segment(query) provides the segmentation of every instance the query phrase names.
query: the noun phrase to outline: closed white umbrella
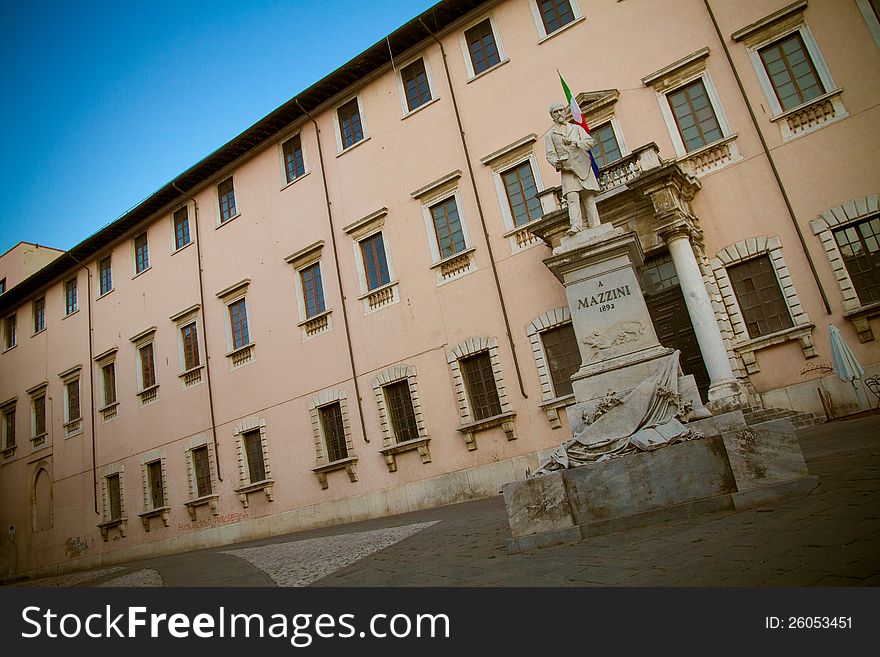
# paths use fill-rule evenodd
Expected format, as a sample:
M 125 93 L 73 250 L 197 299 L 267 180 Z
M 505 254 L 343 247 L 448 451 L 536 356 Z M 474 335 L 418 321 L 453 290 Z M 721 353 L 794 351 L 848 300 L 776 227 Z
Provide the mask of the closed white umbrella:
M 863 401 L 855 380 L 860 380 L 864 374 L 864 370 L 834 324 L 829 324 L 829 334 L 831 350 L 833 371 L 841 380 L 849 382 L 853 385 L 860 408 L 867 408 L 867 398 Z

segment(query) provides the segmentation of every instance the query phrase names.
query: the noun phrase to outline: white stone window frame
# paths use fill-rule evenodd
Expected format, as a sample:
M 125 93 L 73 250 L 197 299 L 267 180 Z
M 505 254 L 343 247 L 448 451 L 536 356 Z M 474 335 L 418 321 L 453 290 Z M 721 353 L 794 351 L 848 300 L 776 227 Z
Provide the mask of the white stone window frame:
M 13 458 L 18 445 L 17 426 L 17 406 L 18 396 L 5 400 L 0 406 L 0 432 L 3 432 L 0 436 L 0 461 L 6 461 Z M 13 431 L 15 432 L 13 436 L 16 440 L 14 444 L 10 445 L 7 429 L 7 423 L 6 418 L 9 413 L 14 413 Z
M 62 320 L 77 313 L 79 309 L 78 278 L 76 274 L 74 276 L 65 279 L 62 288 L 62 301 L 64 309 Z M 68 308 L 67 300 L 67 292 L 68 284 L 72 281 L 73 282 L 74 302 L 72 308 Z
M 103 422 L 111 421 L 117 417 L 119 404 L 118 389 L 116 382 L 117 377 L 116 364 L 118 348 L 114 346 L 102 352 L 93 358 L 98 374 L 98 384 L 99 406 L 97 410 L 101 415 Z M 104 375 L 104 368 L 112 364 L 114 367 L 114 401 L 108 402 L 105 394 Z
M 81 379 L 82 365 L 78 364 L 60 373 L 59 376 L 62 382 L 63 416 L 63 425 L 65 432 L 65 438 L 70 438 L 83 433 L 83 421 L 82 414 L 83 406 L 82 387 L 80 384 Z M 71 417 L 70 412 L 70 399 L 68 386 L 74 382 L 77 386 L 79 413 L 78 417 Z
M 304 143 L 304 128 L 301 125 L 293 130 L 284 134 L 277 142 L 276 149 L 279 167 L 281 185 L 279 191 L 283 191 L 308 176 L 311 171 Z M 300 139 L 300 146 L 302 154 L 304 172 L 290 181 L 287 180 L 287 167 L 283 148 L 285 143 L 298 136 Z
M 143 498 L 143 511 L 138 514 L 142 522 L 145 533 L 150 531 L 150 519 L 160 517 L 165 528 L 170 525 L 170 508 L 168 490 L 168 482 L 166 456 L 163 450 L 155 449 L 143 454 L 140 458 Z M 153 507 L 151 492 L 151 483 L 149 469 L 149 465 L 156 462 L 160 463 L 160 473 L 162 484 L 163 506 Z
M 772 116 L 770 120 L 778 125 L 783 142 L 798 138 L 841 120 L 849 116 L 841 99 L 842 90 L 834 81 L 803 14 L 807 6 L 807 0 L 800 0 L 732 34 L 732 40 L 743 43 L 770 108 Z M 825 90 L 823 94 L 788 110 L 783 110 L 759 53 L 760 49 L 786 38 L 795 33 L 799 33 L 814 68 Z
M 217 465 L 213 442 L 207 434 L 199 434 L 188 439 L 184 444 L 184 449 L 186 457 L 187 477 L 189 494 L 189 498 L 184 504 L 188 511 L 191 520 L 195 521 L 197 517 L 197 508 L 204 505 L 208 505 L 213 516 L 219 515 L 219 494 L 218 490 L 219 480 L 217 473 Z M 198 491 L 195 462 L 193 451 L 203 447 L 207 448 L 211 493 L 200 497 Z
M 139 231 L 131 237 L 132 276 L 132 280 L 141 276 L 152 269 L 152 260 L 150 250 L 150 240 L 148 227 Z M 145 235 L 146 251 L 146 267 L 140 271 L 137 270 L 137 238 Z
M 399 282 L 395 274 L 387 232 L 385 226 L 388 209 L 383 207 L 349 225 L 344 227 L 343 231 L 351 236 L 356 266 L 356 271 L 361 293 L 357 299 L 362 300 L 364 314 L 367 315 L 399 302 L 400 298 L 398 287 Z M 368 286 L 361 242 L 375 236 L 381 232 L 386 263 L 388 270 L 389 282 L 371 290 Z
M 212 184 L 215 216 L 215 230 L 228 225 L 241 216 L 242 213 L 239 193 L 241 189 L 235 184 L 234 173 L 230 171 L 216 178 Z M 232 180 L 232 186 L 235 203 L 235 213 L 223 222 L 222 218 L 221 201 L 220 197 L 219 186 L 228 180 Z
M 606 163 L 606 167 L 612 166 L 629 155 L 630 153 L 624 137 L 622 129 L 616 115 L 612 115 L 595 122 L 589 122 L 590 130 L 591 135 L 606 125 L 610 125 L 620 152 L 620 159 Z M 597 136 L 595 141 L 599 142 Z
M 159 375 L 158 360 L 155 345 L 155 339 L 157 327 L 153 326 L 129 338 L 135 349 L 136 390 L 139 401 L 139 408 L 158 401 L 159 381 Z M 153 345 L 153 365 L 155 382 L 149 386 L 144 386 L 144 377 L 141 350 L 149 345 Z
M 526 328 L 526 334 L 529 338 L 537 369 L 542 397 L 541 408 L 544 410 L 552 429 L 562 428 L 559 410 L 573 404 L 575 400 L 573 394 L 557 396 L 554 389 L 548 361 L 542 337 L 543 332 L 572 323 L 571 313 L 567 306 L 547 311 L 534 319 Z
M 97 291 L 96 301 L 105 297 L 115 290 L 115 282 L 113 272 L 113 263 L 112 250 L 110 250 L 101 254 L 95 258 L 96 286 L 96 293 Z M 110 265 L 109 269 L 110 273 L 110 287 L 106 292 L 101 292 L 102 275 L 101 266 L 104 260 L 110 260 Z
M 34 386 L 25 391 L 29 396 L 30 438 L 32 445 L 32 452 L 43 448 L 49 445 L 49 435 L 52 419 L 48 402 L 48 381 L 44 381 Z M 41 398 L 44 400 L 44 433 L 36 434 L 36 401 Z
M 232 371 L 251 363 L 255 361 L 255 346 L 253 321 L 250 304 L 248 303 L 247 296 L 251 280 L 248 277 L 222 290 L 214 295 L 223 302 L 224 322 L 227 347 L 226 357 L 228 370 Z M 242 300 L 245 300 L 245 313 L 247 318 L 248 334 L 248 343 L 238 347 L 234 346 L 231 311 L 230 306 Z
M 234 426 L 233 431 L 239 467 L 239 486 L 233 490 L 238 494 L 241 503 L 244 508 L 249 508 L 249 494 L 262 491 L 265 495 L 268 502 L 273 502 L 273 487 L 275 482 L 271 475 L 271 468 L 267 438 L 267 427 L 265 419 L 257 416 L 252 416 L 241 420 Z M 250 480 L 250 472 L 244 440 L 244 435 L 253 431 L 259 431 L 265 476 L 265 480 L 254 482 Z
M 497 69 L 509 61 L 504 49 L 498 26 L 493 12 L 490 11 L 469 22 L 460 29 L 459 34 L 459 42 L 467 73 L 468 83 L 484 76 Z M 473 63 L 465 34 L 468 30 L 488 19 L 489 21 L 499 58 L 498 63 L 478 73 L 474 72 Z
M 401 63 L 395 62 L 395 78 L 401 105 L 402 115 L 401 120 L 405 119 L 426 107 L 433 104 L 439 100 L 435 87 L 432 72 L 425 52 L 421 52 L 404 60 Z M 431 98 L 411 111 L 408 107 L 406 92 L 403 82 L 402 73 L 403 69 L 419 60 L 423 61 L 429 88 Z
M 17 343 L 17 313 L 14 311 L 4 316 L 2 330 L 3 328 L 3 351 L 4 353 L 16 347 Z M 10 317 L 12 320 L 12 328 L 11 335 L 7 329 Z
M 870 0 L 856 0 L 857 5 L 878 48 L 880 48 L 880 22 L 871 5 Z
M 418 450 L 422 463 L 430 463 L 431 459 L 428 443 L 430 439 L 423 420 L 420 398 L 416 381 L 416 367 L 404 364 L 398 364 L 385 369 L 373 380 L 372 385 L 378 409 L 383 438 L 383 447 L 379 450 L 385 459 L 389 472 L 395 472 L 397 468 L 397 455 L 409 451 Z M 398 441 L 394 431 L 385 393 L 385 387 L 403 381 L 407 382 L 417 429 L 418 438 L 405 441 Z
M 541 13 L 536 0 L 529 0 L 529 4 L 533 19 L 534 19 L 538 36 L 538 44 L 542 43 L 576 25 L 585 20 L 585 18 L 581 12 L 578 0 L 568 0 L 574 17 L 572 21 L 550 33 L 547 33 Z
M 458 430 L 462 435 L 468 451 L 477 450 L 476 433 L 500 426 L 504 432 L 508 441 L 515 440 L 516 436 L 514 423 L 515 413 L 507 395 L 503 377 L 497 339 L 493 337 L 479 336 L 469 338 L 455 346 L 447 355 L 447 361 L 450 366 L 460 419 Z M 501 411 L 499 415 L 477 420 L 473 414 L 465 380 L 461 368 L 460 361 L 465 358 L 477 355 L 486 351 L 489 356 Z
M 325 332 L 332 330 L 332 309 L 328 308 L 326 294 L 324 294 L 324 270 L 322 259 L 324 240 L 319 240 L 287 256 L 284 260 L 294 269 L 294 287 L 298 311 L 300 320 L 297 325 L 301 330 L 301 340 L 305 341 Z M 318 264 L 321 277 L 323 299 L 325 310 L 308 318 L 306 307 L 306 297 L 301 272 Z
M 731 128 L 716 88 L 707 67 L 710 49 L 706 46 L 641 79 L 644 84 L 654 89 L 656 98 L 676 155 L 676 159 L 688 173 L 701 177 L 742 160 L 742 156 L 736 143 L 737 135 Z M 721 138 L 692 151 L 688 152 L 682 137 L 668 97 L 667 96 L 698 80 L 702 82 L 722 134 Z
M 119 531 L 120 536 L 124 538 L 126 534 L 127 521 L 125 500 L 124 471 L 124 465 L 120 463 L 112 463 L 103 467 L 101 471 L 102 521 L 98 525 L 104 541 L 108 541 L 110 529 L 115 528 Z M 119 482 L 119 495 L 120 517 L 116 519 L 111 519 L 110 500 L 107 482 L 109 477 L 118 474 Z
M 191 246 L 195 241 L 194 221 L 195 213 L 195 205 L 193 201 L 188 201 L 179 206 L 176 206 L 169 216 L 170 228 L 170 242 L 171 254 L 173 255 Z M 176 227 L 174 214 L 185 207 L 187 211 L 187 218 L 189 229 L 189 242 L 178 248 L 176 240 Z
M 356 93 L 349 94 L 342 100 L 334 104 L 331 115 L 337 147 L 337 157 L 344 155 L 364 143 L 370 140 L 371 136 L 365 119 L 364 104 L 361 90 Z M 351 145 L 346 147 L 343 146 L 341 128 L 338 111 L 340 108 L 354 99 L 357 100 L 358 109 L 360 121 L 363 133 L 363 138 Z
M 43 306 L 42 327 L 38 330 L 33 330 L 31 334 L 32 337 L 46 331 L 46 301 L 45 294 L 42 294 L 31 301 L 31 325 L 32 329 L 36 329 L 37 323 L 36 303 L 41 300 L 43 301 Z
M 409 194 L 421 203 L 423 217 L 432 263 L 431 267 L 436 273 L 438 287 L 459 279 L 477 269 L 474 256 L 475 248 L 471 236 L 467 218 L 461 201 L 459 181 L 462 174 L 461 170 L 456 170 Z M 450 199 L 454 197 L 466 247 L 461 251 L 450 256 L 441 257 L 440 248 L 431 208 Z
M 758 350 L 793 340 L 798 340 L 805 358 L 812 358 L 818 355 L 813 342 L 812 333 L 814 326 L 801 304 L 782 252 L 782 244 L 779 237 L 759 236 L 740 241 L 721 249 L 710 262 L 734 335 L 732 346 L 749 375 L 761 371 L 755 354 Z M 750 337 L 737 299 L 727 271 L 728 267 L 762 256 L 768 256 L 775 272 L 780 291 L 789 311 L 793 325 L 780 331 L 755 338 Z
M 540 221 L 541 217 L 516 227 L 503 179 L 504 174 L 526 162 L 530 164 L 538 195 L 545 190 L 534 148 L 538 136 L 532 133 L 485 156 L 479 161 L 491 169 L 495 187 L 505 228 L 503 235 L 508 240 L 512 255 L 544 243 L 541 239 L 529 232 L 528 227 Z
M 195 304 L 173 315 L 169 319 L 175 324 L 176 340 L 178 351 L 179 370 L 178 377 L 183 390 L 200 384 L 205 380 L 203 376 L 206 360 L 206 355 L 204 351 L 204 338 L 203 323 L 201 319 L 201 304 Z M 197 348 L 199 364 L 192 368 L 186 369 L 185 353 L 182 330 L 191 324 L 195 324 L 196 328 Z
M 841 291 L 843 314 L 845 318 L 852 322 L 861 342 L 869 342 L 875 338 L 869 322 L 870 317 L 880 316 L 880 303 L 862 304 L 859 298 L 834 236 L 834 231 L 869 218 L 880 212 L 880 195 L 874 194 L 853 199 L 824 211 L 810 223 L 812 232 L 820 240 Z
M 310 401 L 309 408 L 316 453 L 316 465 L 312 470 L 316 475 L 322 489 L 327 489 L 329 485 L 327 474 L 334 471 L 342 470 L 346 471 L 352 483 L 358 482 L 358 478 L 356 465 L 358 460 L 353 442 L 347 403 L 347 396 L 344 390 L 336 389 L 328 389 L 318 394 Z M 339 402 L 342 419 L 348 457 L 334 461 L 329 460 L 326 438 L 320 417 L 320 409 Z

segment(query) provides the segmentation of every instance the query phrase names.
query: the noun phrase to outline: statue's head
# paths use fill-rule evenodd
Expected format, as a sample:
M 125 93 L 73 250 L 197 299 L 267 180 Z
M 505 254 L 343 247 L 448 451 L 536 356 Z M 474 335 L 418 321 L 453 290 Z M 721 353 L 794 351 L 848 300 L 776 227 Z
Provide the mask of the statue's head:
M 567 106 L 563 103 L 559 102 L 555 102 L 549 105 L 549 112 L 555 123 L 559 124 L 564 123 L 567 111 Z

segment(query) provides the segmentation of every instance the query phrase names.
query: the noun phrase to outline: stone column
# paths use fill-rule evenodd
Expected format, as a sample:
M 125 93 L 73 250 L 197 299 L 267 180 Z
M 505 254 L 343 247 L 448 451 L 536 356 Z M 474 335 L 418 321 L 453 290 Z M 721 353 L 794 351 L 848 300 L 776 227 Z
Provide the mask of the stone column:
M 734 375 L 730 363 L 724 341 L 717 323 L 712 305 L 690 241 L 689 232 L 685 226 L 663 234 L 669 250 L 706 368 L 710 378 L 707 407 L 714 412 L 733 410 L 742 406 L 744 397 L 741 385 Z

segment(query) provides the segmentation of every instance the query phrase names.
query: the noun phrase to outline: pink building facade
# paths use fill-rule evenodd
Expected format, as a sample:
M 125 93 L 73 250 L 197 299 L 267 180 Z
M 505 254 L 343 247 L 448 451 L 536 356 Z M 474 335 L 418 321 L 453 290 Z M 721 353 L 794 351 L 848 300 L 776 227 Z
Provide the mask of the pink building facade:
M 536 465 L 539 453 L 559 444 L 569 433 L 563 408 L 573 401 L 567 379 L 580 362 L 562 286 L 542 263 L 551 250 L 527 228 L 558 208 L 558 176 L 542 152 L 550 102 L 562 99 L 556 68 L 563 72 L 590 124 L 602 173 L 602 219 L 638 232 L 645 259 L 642 285 L 662 343 L 680 348 L 709 403 L 792 408 L 820 416 L 858 411 L 854 389 L 830 375 L 829 322 L 839 328 L 870 375 L 880 371 L 880 224 L 877 155 L 880 139 L 880 25 L 874 0 L 714 1 L 514 0 L 489 2 L 446 0 L 308 89 L 174 180 L 120 219 L 34 272 L 10 278 L 2 297 L 0 520 L 3 524 L 0 570 L 4 578 L 87 567 L 489 496 Z M 12 252 L 0 260 L 0 273 L 16 268 Z

